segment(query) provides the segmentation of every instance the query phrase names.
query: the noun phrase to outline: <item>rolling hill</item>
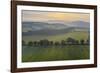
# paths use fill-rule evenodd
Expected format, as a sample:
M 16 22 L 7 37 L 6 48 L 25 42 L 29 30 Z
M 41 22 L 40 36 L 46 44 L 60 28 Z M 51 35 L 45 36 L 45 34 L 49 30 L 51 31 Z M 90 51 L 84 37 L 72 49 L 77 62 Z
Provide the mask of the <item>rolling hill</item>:
M 40 22 L 22 22 L 22 28 L 23 30 L 22 35 L 25 36 L 40 35 L 56 35 L 63 34 L 68 32 L 77 31 L 87 31 L 88 33 L 89 29 L 89 23 L 88 22 L 80 21 L 76 21 L 72 22 L 63 24 L 65 23 L 61 24 L 63 23 L 54 23 Z

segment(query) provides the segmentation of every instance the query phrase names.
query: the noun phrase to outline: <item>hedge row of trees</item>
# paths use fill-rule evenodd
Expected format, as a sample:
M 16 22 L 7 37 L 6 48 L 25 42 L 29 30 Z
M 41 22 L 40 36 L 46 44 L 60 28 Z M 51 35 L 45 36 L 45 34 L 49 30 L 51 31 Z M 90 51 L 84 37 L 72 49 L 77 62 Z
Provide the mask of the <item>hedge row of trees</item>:
M 65 40 L 61 40 L 60 42 L 56 41 L 57 42 L 50 41 L 46 39 L 38 41 L 31 41 L 26 44 L 26 43 L 23 39 L 22 44 L 22 45 L 35 46 L 60 46 L 73 45 L 89 45 L 89 39 L 85 40 L 81 39 L 82 40 L 76 40 L 72 38 L 68 37 L 70 38 L 68 38 Z

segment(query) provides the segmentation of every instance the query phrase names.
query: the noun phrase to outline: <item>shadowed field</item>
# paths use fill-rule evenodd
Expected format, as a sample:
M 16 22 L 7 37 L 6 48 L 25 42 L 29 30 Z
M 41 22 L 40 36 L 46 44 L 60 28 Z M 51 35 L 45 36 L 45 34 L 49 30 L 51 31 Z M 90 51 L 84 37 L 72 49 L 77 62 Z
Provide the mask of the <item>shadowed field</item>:
M 85 59 L 89 59 L 90 55 L 89 56 L 90 52 L 89 54 L 90 49 L 89 51 L 89 45 L 69 45 L 65 46 L 62 47 L 60 46 L 44 47 L 35 47 L 31 46 L 33 47 L 27 46 L 23 46 L 22 53 L 22 62 L 34 62 L 45 61 L 49 61 L 64 60 L 78 60 Z

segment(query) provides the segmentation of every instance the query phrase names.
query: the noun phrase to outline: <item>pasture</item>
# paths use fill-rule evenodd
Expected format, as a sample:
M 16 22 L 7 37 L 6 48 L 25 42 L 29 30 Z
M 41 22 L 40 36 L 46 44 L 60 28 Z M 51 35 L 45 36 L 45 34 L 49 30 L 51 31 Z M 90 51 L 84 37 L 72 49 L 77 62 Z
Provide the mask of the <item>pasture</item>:
M 69 32 L 64 34 L 54 35 L 43 35 L 45 36 L 41 35 L 37 35 L 27 36 L 23 36 L 22 38 L 26 43 L 30 41 L 38 41 L 44 39 L 48 39 L 50 41 L 54 41 L 54 42 L 58 41 L 58 42 L 62 40 L 65 40 L 70 37 L 77 40 L 82 40 L 80 39 L 86 40 L 88 37 L 89 33 L 84 31 L 72 31 L 74 32 Z
M 67 45 L 65 46 L 55 46 L 49 47 L 51 46 L 47 47 L 38 47 L 30 46 L 32 47 L 28 46 L 23 46 L 22 51 L 22 62 L 34 62 L 45 61 L 49 61 L 64 60 L 76 60 L 89 59 L 90 58 L 90 54 L 89 45 Z
M 31 46 L 25 45 L 27 46 L 22 46 L 22 62 L 34 62 L 45 61 L 49 61 L 64 60 L 76 60 L 89 59 L 90 57 L 90 49 L 89 44 L 85 45 L 87 44 L 83 45 L 82 44 L 76 45 L 74 45 L 71 44 L 71 45 L 60 46 L 62 45 L 55 46 L 54 45 L 52 46 L 45 46 L 47 47 L 39 46 Z M 55 41 L 60 42 L 63 40 L 65 40 L 70 37 L 74 39 L 79 41 L 79 40 L 83 39 L 85 41 L 88 39 L 89 33 L 84 31 L 76 31 L 74 32 L 69 32 L 65 34 L 55 35 L 47 36 L 49 35 L 41 36 L 43 35 L 37 36 L 36 35 L 30 36 L 24 36 L 22 37 L 25 42 L 28 43 L 30 41 L 34 41 L 32 42 L 36 41 L 39 41 L 45 39 L 49 40 L 50 41 L 57 42 Z

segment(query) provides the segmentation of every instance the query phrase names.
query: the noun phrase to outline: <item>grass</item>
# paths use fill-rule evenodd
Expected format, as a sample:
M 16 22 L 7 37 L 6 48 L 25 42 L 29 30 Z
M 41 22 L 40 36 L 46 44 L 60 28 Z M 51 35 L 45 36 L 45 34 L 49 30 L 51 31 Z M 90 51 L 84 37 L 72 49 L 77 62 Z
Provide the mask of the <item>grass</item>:
M 26 42 L 33 41 L 38 41 L 42 39 L 48 39 L 50 41 L 55 41 L 53 42 L 57 41 L 60 42 L 58 41 L 65 40 L 69 37 L 73 38 L 74 39 L 79 40 L 83 39 L 86 40 L 87 39 L 89 34 L 87 33 L 89 32 L 81 31 L 82 32 L 77 31 L 76 32 L 72 32 L 64 34 L 59 35 L 47 36 L 48 35 L 44 36 L 40 35 L 41 36 L 34 36 L 36 35 L 32 36 L 23 36 L 23 40 Z
M 74 60 L 89 59 L 90 57 L 90 49 L 89 45 L 67 45 L 65 46 L 59 46 L 43 47 L 37 47 L 31 46 L 33 47 L 27 46 L 23 46 L 22 51 L 22 62 L 34 62 L 45 61 L 49 61 L 64 60 Z M 62 40 L 66 40 L 69 36 L 70 37 L 77 40 L 81 40 L 81 39 L 85 40 L 87 39 L 89 34 L 87 33 L 89 32 L 82 31 L 80 32 L 72 32 L 64 34 L 59 35 L 49 36 L 45 35 L 47 36 L 41 36 L 43 35 L 39 36 L 23 36 L 23 40 L 26 42 L 33 41 L 38 41 L 42 39 L 48 39 L 50 41 L 54 41 L 52 42 L 58 41 L 58 42 Z
M 89 52 L 89 45 L 68 45 L 64 47 L 58 46 L 54 47 L 56 46 L 48 47 L 32 47 L 26 46 L 28 47 L 23 47 L 22 56 L 22 62 L 34 62 L 45 61 L 49 61 L 64 60 L 78 60 L 85 59 L 89 59 L 89 55 L 90 57 Z

